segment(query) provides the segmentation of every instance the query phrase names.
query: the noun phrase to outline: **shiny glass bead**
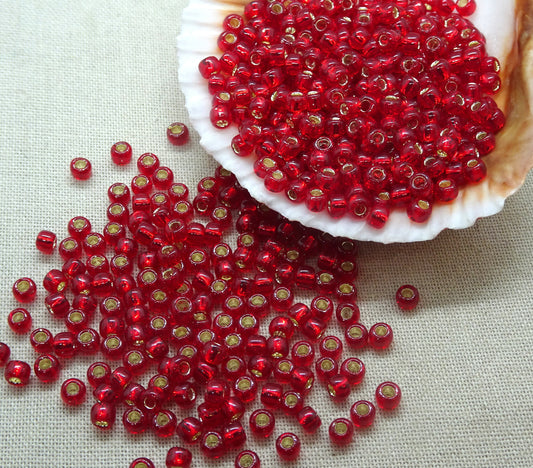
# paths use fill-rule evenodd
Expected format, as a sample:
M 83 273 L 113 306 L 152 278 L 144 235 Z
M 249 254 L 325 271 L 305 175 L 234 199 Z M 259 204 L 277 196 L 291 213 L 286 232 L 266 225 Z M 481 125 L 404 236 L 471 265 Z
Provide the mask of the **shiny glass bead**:
M 245 450 L 240 452 L 237 456 L 235 460 L 235 468 L 260 468 L 261 467 L 259 456 L 254 452 L 250 450 Z
M 401 397 L 401 392 L 400 387 L 396 384 L 392 382 L 382 382 L 376 389 L 375 395 L 377 404 L 381 409 L 388 410 L 393 410 L 399 405 Z
M 180 447 L 171 447 L 168 451 L 165 460 L 165 466 L 168 468 L 190 468 L 192 461 L 192 453 L 188 449 Z
M 393 332 L 391 328 L 388 324 L 382 323 L 377 323 L 372 326 L 369 330 L 367 339 L 368 345 L 377 350 L 382 350 L 388 348 L 393 339 Z
M 152 461 L 147 458 L 143 457 L 133 460 L 132 462 L 129 466 L 129 468 L 155 468 L 155 466 Z
M 350 417 L 356 428 L 360 428 L 369 427 L 373 423 L 375 416 L 375 408 L 372 402 L 363 400 L 359 400 L 353 404 L 350 410 Z
M 418 304 L 419 300 L 419 293 L 417 288 L 411 285 L 404 285 L 397 289 L 396 296 L 396 301 L 399 307 L 403 310 L 411 310 L 415 308 Z
M 90 178 L 92 173 L 92 166 L 89 160 L 83 157 L 73 158 L 70 164 L 70 171 L 73 177 L 78 180 L 86 180 Z
M 354 427 L 352 422 L 345 418 L 340 418 L 333 420 L 329 427 L 329 434 L 331 441 L 339 445 L 345 445 L 349 444 L 352 440 L 354 431 Z
M 71 378 L 64 381 L 61 386 L 61 397 L 65 405 L 71 406 L 75 406 L 79 405 L 85 401 L 86 391 L 85 385 L 80 379 Z M 105 406 L 98 407 L 95 411 L 95 419 L 93 419 L 93 411 L 91 411 L 91 418 L 94 425 L 97 421 L 101 424 L 110 423 L 112 426 L 114 418 L 112 409 L 108 409 L 106 404 Z
M 286 432 L 277 437 L 276 444 L 276 450 L 281 459 L 287 461 L 292 461 L 297 459 L 299 455 L 301 446 L 299 438 L 295 434 Z
M 12 289 L 13 295 L 16 300 L 21 303 L 28 303 L 32 302 L 35 298 L 37 291 L 35 282 L 29 278 L 25 277 L 19 279 L 14 282 Z
M 30 331 L 32 323 L 32 318 L 30 314 L 27 309 L 21 308 L 16 308 L 9 313 L 7 320 L 8 324 L 12 331 L 18 334 L 24 334 Z
M 170 143 L 175 146 L 181 146 L 185 144 L 189 141 L 189 132 L 188 128 L 184 123 L 176 122 L 169 125 L 166 132 L 167 138 Z
M 91 421 L 94 426 L 102 430 L 109 430 L 113 427 L 116 417 L 116 408 L 114 404 L 110 403 L 95 403 L 91 409 Z
M 368 337 L 368 331 L 365 326 L 359 323 L 355 323 L 347 328 L 345 332 L 345 339 L 348 345 L 353 349 L 360 349 L 366 346 Z
M 132 149 L 130 144 L 126 142 L 118 142 L 113 144 L 111 148 L 111 157 L 113 162 L 118 165 L 124 165 L 128 164 L 131 160 L 132 156 Z
M 198 442 L 202 435 L 202 425 L 200 420 L 194 417 L 186 417 L 177 425 L 176 432 L 178 436 L 182 438 L 185 442 L 189 443 L 193 443 Z
M 37 249 L 44 254 L 49 255 L 53 253 L 55 249 L 57 239 L 56 234 L 50 231 L 46 230 L 41 230 L 38 234 L 35 241 Z
M 350 395 L 351 391 L 351 386 L 349 381 L 346 376 L 341 374 L 337 374 L 329 378 L 327 385 L 328 392 L 334 401 L 343 401 Z
M 224 441 L 224 443 L 229 449 L 233 449 L 241 447 L 246 441 L 246 433 L 242 425 L 239 421 L 234 421 L 224 426 L 222 433 Z
M 203 434 L 200 441 L 200 449 L 204 456 L 208 458 L 217 459 L 224 455 L 228 448 L 225 444 L 222 434 L 216 431 L 208 431 Z

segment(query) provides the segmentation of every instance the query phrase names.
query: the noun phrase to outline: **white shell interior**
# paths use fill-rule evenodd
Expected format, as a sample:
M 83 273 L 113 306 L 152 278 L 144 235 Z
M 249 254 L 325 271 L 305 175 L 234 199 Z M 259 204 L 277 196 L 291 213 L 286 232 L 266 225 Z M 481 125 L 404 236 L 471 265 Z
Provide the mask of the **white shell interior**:
M 436 205 L 429 220 L 423 224 L 411 222 L 404 211 L 393 211 L 384 227 L 378 230 L 361 221 L 348 217 L 333 219 L 326 212 L 312 213 L 304 205 L 291 203 L 283 194 L 270 193 L 253 171 L 254 157 L 241 158 L 235 155 L 231 148 L 231 140 L 237 132 L 235 126 L 222 130 L 214 128 L 209 119 L 212 97 L 208 91 L 206 82 L 198 72 L 198 63 L 208 55 L 221 55 L 216 45 L 224 17 L 230 13 L 242 13 L 245 0 L 191 0 L 183 12 L 182 29 L 178 39 L 179 81 L 186 100 L 186 105 L 192 124 L 200 136 L 200 143 L 219 163 L 236 175 L 241 185 L 247 189 L 254 198 L 290 219 L 337 236 L 344 236 L 358 240 L 386 243 L 422 241 L 432 239 L 445 229 L 462 229 L 473 225 L 478 218 L 493 215 L 503 208 L 505 197 L 490 191 L 488 181 L 463 189 L 453 203 Z M 486 37 L 488 53 L 499 58 L 504 70 L 506 60 L 515 40 L 515 19 L 516 0 L 477 0 L 477 12 L 470 18 Z

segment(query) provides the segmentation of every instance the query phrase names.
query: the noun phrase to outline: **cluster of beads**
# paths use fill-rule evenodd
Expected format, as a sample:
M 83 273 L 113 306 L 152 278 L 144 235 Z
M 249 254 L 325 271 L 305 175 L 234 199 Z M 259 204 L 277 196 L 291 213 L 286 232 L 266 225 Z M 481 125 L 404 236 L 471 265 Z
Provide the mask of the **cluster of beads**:
M 322 419 L 306 400 L 318 377 L 334 401 L 346 400 L 365 375 L 365 364 L 355 356 L 342 360 L 344 343 L 353 350 L 368 346 L 378 350 L 389 347 L 393 330 L 383 322 L 367 328 L 359 322 L 360 314 L 356 303 L 357 245 L 349 239 L 332 237 L 288 220 L 253 200 L 230 173 L 219 166 L 214 175 L 201 179 L 194 196 L 185 184 L 174 182 L 171 169 L 161 166 L 158 156 L 147 152 L 137 159 L 138 174 L 129 185 L 115 182 L 108 190 L 107 226 L 98 234 L 89 220 L 81 215 L 68 221 L 68 236 L 59 243 L 58 251 L 63 261 L 61 268 L 51 270 L 44 276 L 45 304 L 52 318 L 65 324 L 65 330 L 54 335 L 44 327 L 30 332 L 30 344 L 38 354 L 33 367 L 36 377 L 45 384 L 57 381 L 66 362 L 77 355 L 102 355 L 87 370 L 87 383 L 95 401 L 90 412 L 91 423 L 102 431 L 111 429 L 118 418 L 129 433 L 137 435 L 149 430 L 162 439 L 178 435 L 185 444 L 197 444 L 205 457 L 217 459 L 234 449 L 241 449 L 248 438 L 242 423 L 249 404 L 259 399 L 262 407 L 249 415 L 249 431 L 259 439 L 273 436 L 279 412 L 295 419 L 305 433 L 317 432 Z M 329 432 L 333 442 L 348 443 L 356 427 L 370 426 L 376 413 L 372 403 L 360 400 L 352 407 L 349 419 L 332 421 Z M 11 385 L 27 385 L 31 375 L 30 365 L 10 358 L 9 346 L 0 343 L 0 365 L 5 366 L 5 378 Z M 66 405 L 79 405 L 86 399 L 87 387 L 80 379 L 68 378 L 61 384 L 61 397 Z M 287 432 L 276 437 L 275 447 L 282 460 L 295 460 L 300 453 L 300 436 Z M 399 386 L 387 381 L 376 390 L 376 402 L 380 408 L 393 409 L 400 400 Z M 33 319 L 25 308 L 15 308 L 8 316 L 9 325 L 16 334 L 31 331 Z M 27 277 L 16 280 L 12 293 L 20 303 L 30 303 L 36 296 L 36 283 Z M 167 466 L 190 466 L 192 455 L 187 448 L 172 447 L 167 454 Z M 35 244 L 45 254 L 53 253 L 56 239 L 52 232 L 41 231 Z M 246 449 L 236 456 L 235 467 L 260 467 L 258 455 Z M 325 333 L 331 320 L 337 320 L 345 330 L 345 340 Z M 180 421 L 174 407 L 196 412 Z M 135 459 L 131 467 L 154 466 L 149 459 Z M 111 151 L 128 153 L 129 144 L 118 142 Z M 313 298 L 307 303 L 296 301 L 297 294 L 304 291 Z M 145 375 L 156 367 L 155 375 Z
M 236 125 L 238 133 L 232 140 L 233 151 L 240 157 L 255 156 L 254 170 L 269 191 L 284 193 L 291 202 L 304 204 L 312 212 L 325 211 L 334 218 L 348 216 L 368 222 L 373 228 L 383 228 L 392 209 L 404 210 L 413 222 L 426 222 L 434 204 L 454 201 L 461 186 L 482 181 L 486 175 L 486 167 L 482 158 L 495 148 L 495 135 L 505 124 L 505 116 L 491 97 L 501 86 L 498 60 L 486 54 L 484 37 L 464 15 L 471 15 L 476 8 L 473 0 L 456 3 L 449 0 L 348 1 L 292 2 L 254 0 L 246 4 L 243 15 L 231 14 L 224 21 L 218 44 L 222 54 L 205 58 L 199 65 L 200 74 L 207 80 L 212 99 L 211 122 L 217 129 Z

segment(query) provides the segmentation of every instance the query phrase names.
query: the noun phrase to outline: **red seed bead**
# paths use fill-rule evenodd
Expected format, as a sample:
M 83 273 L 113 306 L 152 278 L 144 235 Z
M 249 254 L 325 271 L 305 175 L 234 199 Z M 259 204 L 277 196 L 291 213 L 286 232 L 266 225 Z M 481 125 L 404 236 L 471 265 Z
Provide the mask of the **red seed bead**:
M 14 297 L 18 302 L 23 303 L 28 303 L 32 302 L 35 298 L 37 292 L 35 283 L 31 278 L 24 277 L 15 281 L 12 289 Z
M 32 331 L 30 335 L 30 343 L 34 350 L 39 353 L 44 354 L 48 353 L 52 351 L 53 336 L 49 330 L 43 328 L 39 328 Z
M 282 396 L 281 404 L 280 408 L 288 415 L 295 415 L 303 408 L 304 402 L 303 398 L 301 394 L 295 391 L 290 390 L 285 392 Z
M 310 368 L 306 367 L 297 366 L 292 370 L 291 376 L 290 383 L 293 389 L 303 395 L 307 394 L 311 389 L 314 383 L 314 374 Z
M 88 355 L 93 354 L 99 351 L 100 347 L 100 336 L 96 330 L 90 328 L 86 328 L 79 331 L 76 336 L 76 345 L 77 349 L 80 353 Z
M 243 375 L 235 380 L 233 387 L 233 392 L 235 396 L 245 403 L 249 403 L 255 399 L 257 391 L 257 384 L 255 378 L 251 376 Z
M 319 351 L 322 356 L 326 356 L 331 357 L 336 360 L 339 358 L 342 353 L 343 347 L 341 340 L 335 336 L 329 336 L 322 338 L 319 344 Z
M 176 417 L 172 411 L 168 410 L 161 410 L 152 416 L 151 426 L 155 434 L 159 437 L 169 437 L 173 435 L 175 431 L 177 423 Z
M 362 380 L 365 374 L 366 369 L 364 363 L 360 359 L 353 357 L 348 358 L 341 364 L 339 373 L 347 378 L 351 385 L 355 385 L 359 384 Z
M 351 386 L 349 381 L 347 377 L 341 374 L 338 374 L 331 377 L 328 381 L 327 388 L 329 393 L 333 400 L 338 402 L 343 401 L 350 395 L 351 391 Z
M 254 452 L 250 450 L 240 451 L 235 460 L 235 468 L 260 468 L 261 467 L 259 456 Z
M 34 372 L 41 382 L 48 383 L 56 381 L 58 379 L 61 366 L 59 361 L 54 355 L 50 354 L 46 354 L 44 355 L 40 355 L 36 360 L 34 364 Z
M 155 468 L 155 466 L 152 461 L 147 458 L 143 457 L 133 460 L 129 467 L 130 468 Z
M 106 249 L 106 243 L 104 237 L 100 234 L 95 232 L 91 232 L 83 239 L 82 244 L 84 250 L 87 255 L 104 254 Z
M 62 383 L 60 393 L 64 404 L 71 406 L 77 406 L 81 404 L 85 401 L 86 391 L 86 385 L 80 380 L 75 378 L 71 378 L 66 380 Z M 107 405 L 104 405 L 95 410 L 95 417 L 104 418 L 104 419 L 93 419 L 93 411 L 91 411 L 91 418 L 94 425 L 97 420 L 103 424 L 106 414 L 110 417 L 110 423 L 114 423 L 114 415 L 113 410 L 107 411 Z M 97 407 L 98 403 L 93 409 Z
M 84 274 L 86 270 L 85 264 L 81 260 L 77 259 L 68 259 L 63 265 L 61 269 L 68 281 L 75 277 L 81 274 Z
M 73 333 L 69 332 L 60 332 L 55 335 L 53 339 L 52 347 L 53 351 L 58 357 L 68 359 L 74 357 L 77 351 L 77 342 L 76 337 Z
M 56 234 L 47 230 L 43 230 L 38 233 L 36 240 L 36 248 L 44 254 L 49 255 L 53 253 L 55 249 L 57 239 Z
M 275 383 L 265 383 L 261 390 L 260 398 L 261 402 L 265 407 L 270 408 L 276 408 L 280 406 L 283 393 L 283 388 L 281 384 Z
M 72 237 L 67 238 L 62 240 L 59 245 L 58 250 L 61 257 L 66 261 L 73 258 L 76 259 L 80 257 L 82 252 L 82 247 L 79 241 Z
M 188 449 L 180 447 L 171 447 L 168 451 L 165 460 L 166 468 L 190 468 L 192 461 L 192 453 Z
M 71 160 L 70 165 L 70 170 L 73 177 L 78 180 L 88 180 L 91 176 L 92 170 L 92 166 L 89 160 L 83 157 L 79 157 Z
M 122 401 L 128 406 L 132 407 L 141 405 L 141 397 L 142 393 L 145 389 L 143 386 L 135 382 L 130 382 L 124 389 L 121 396 Z
M 267 438 L 271 435 L 274 429 L 275 423 L 275 418 L 273 414 L 269 410 L 263 409 L 258 409 L 251 413 L 249 420 L 249 425 L 250 429 L 255 436 Z
M 159 190 L 168 190 L 172 184 L 174 177 L 173 173 L 171 169 L 167 167 L 160 166 L 153 174 L 153 183 L 155 188 Z
M 14 386 L 24 386 L 28 384 L 30 379 L 31 371 L 31 367 L 25 362 L 18 360 L 12 360 L 7 363 L 4 370 L 4 377 L 8 383 Z
M 11 353 L 11 351 L 8 345 L 0 342 L 0 367 L 4 367 L 8 361 Z
M 116 143 L 112 145 L 110 152 L 111 152 L 111 157 L 113 162 L 118 165 L 124 165 L 128 164 L 131 160 L 132 156 L 132 148 L 129 143 L 121 141 Z
M 372 326 L 369 331 L 367 341 L 369 346 L 377 350 L 382 350 L 388 348 L 391 343 L 393 339 L 393 333 L 392 329 L 388 324 L 384 323 L 377 323 Z
M 240 420 L 244 414 L 245 410 L 244 403 L 239 399 L 235 397 L 229 397 L 225 403 L 224 408 L 226 418 L 229 422 Z
M 115 335 L 110 335 L 105 338 L 101 341 L 100 349 L 106 358 L 114 360 L 120 359 L 125 346 L 124 342 L 119 336 Z
M 296 303 L 289 309 L 288 314 L 289 317 L 295 326 L 296 327 L 300 327 L 310 318 L 311 314 L 310 310 L 308 306 L 302 303 Z
M 396 301 L 399 307 L 403 310 L 411 310 L 415 308 L 418 304 L 419 300 L 419 293 L 417 288 L 411 285 L 404 285 L 397 289 L 396 296 Z
M 350 417 L 356 427 L 359 428 L 369 427 L 373 423 L 375 416 L 375 406 L 371 402 L 363 400 L 359 400 L 353 404 L 350 410 Z
M 204 399 L 207 404 L 216 406 L 221 405 L 229 398 L 230 394 L 230 389 L 228 385 L 224 380 L 218 379 L 213 379 L 207 383 L 204 395 Z
M 43 280 L 43 286 L 47 291 L 51 293 L 60 292 L 66 287 L 67 283 L 67 279 L 65 275 L 62 271 L 57 269 L 53 269 L 48 272 L 45 276 Z
M 90 385 L 95 388 L 102 384 L 109 383 L 111 374 L 112 372 L 110 367 L 107 363 L 103 362 L 95 362 L 88 367 L 87 374 L 87 379 Z
M 9 313 L 7 321 L 8 321 L 8 324 L 12 331 L 18 334 L 24 334 L 30 331 L 32 323 L 32 318 L 30 314 L 26 309 L 22 308 L 16 308 Z
M 140 173 L 144 175 L 151 176 L 155 170 L 159 167 L 160 163 L 159 158 L 155 154 L 151 153 L 144 153 L 138 158 L 137 163 L 137 167 Z
M 319 379 L 325 382 L 329 381 L 330 378 L 338 373 L 339 371 L 338 365 L 336 361 L 330 357 L 322 357 L 316 361 L 315 366 L 316 373 Z
M 297 415 L 298 422 L 303 429 L 308 433 L 314 433 L 318 430 L 321 425 L 321 419 L 314 409 L 310 406 L 306 406 L 299 411 Z
M 187 409 L 192 407 L 196 403 L 197 395 L 192 383 L 189 382 L 177 383 L 174 388 L 172 393 L 172 397 L 175 403 L 181 408 Z
M 365 326 L 359 323 L 355 323 L 347 328 L 345 332 L 345 339 L 348 345 L 353 349 L 361 349 L 367 345 L 368 331 Z
M 345 445 L 349 444 L 352 440 L 354 431 L 354 427 L 352 422 L 348 419 L 344 418 L 340 418 L 333 420 L 329 427 L 329 434 L 331 441 L 339 445 Z
M 293 346 L 291 350 L 291 358 L 294 364 L 298 366 L 302 366 L 307 367 L 311 365 L 314 359 L 315 354 L 313 346 L 309 342 L 305 341 L 297 341 Z
M 136 435 L 145 432 L 149 425 L 148 419 L 145 413 L 141 409 L 134 407 L 129 408 L 123 413 L 122 420 L 124 427 L 128 433 Z
M 469 16 L 473 14 L 475 12 L 476 8 L 476 4 L 475 0 L 458 0 L 456 4 L 456 9 L 459 14 L 463 16 Z
M 376 401 L 378 405 L 381 409 L 388 410 L 393 410 L 399 405 L 401 397 L 401 392 L 400 387 L 396 384 L 392 382 L 382 382 L 377 388 L 375 393 Z
M 269 328 L 269 332 L 273 337 L 277 336 L 289 339 L 293 337 L 295 327 L 293 322 L 288 317 L 284 316 L 277 316 L 270 321 Z
M 276 381 L 282 384 L 286 384 L 290 382 L 290 376 L 294 368 L 294 364 L 290 360 L 286 359 L 281 359 L 274 363 L 273 375 Z
M 94 426 L 100 429 L 105 430 L 109 430 L 113 427 L 116 417 L 116 408 L 114 404 L 110 403 L 95 403 L 91 409 L 91 421 Z
M 204 456 L 208 458 L 217 459 L 224 455 L 227 450 L 227 448 L 224 442 L 224 439 L 221 433 L 216 431 L 208 431 L 203 434 L 200 441 L 200 449 Z
M 299 438 L 295 434 L 286 432 L 282 434 L 277 438 L 276 443 L 276 450 L 281 459 L 288 461 L 293 461 L 297 459 L 299 455 L 301 446 Z
M 345 327 L 352 325 L 358 322 L 360 317 L 360 312 L 358 307 L 356 304 L 341 302 L 343 303 L 338 303 L 336 310 L 336 318 L 339 324 Z
M 266 356 L 254 355 L 249 359 L 248 364 L 248 370 L 258 381 L 262 381 L 268 379 L 272 372 L 273 366 L 272 362 L 270 358 Z
M 194 417 L 186 417 L 177 425 L 176 432 L 178 436 L 182 438 L 185 442 L 189 443 L 193 443 L 198 442 L 202 435 L 202 424 L 200 420 Z
M 242 446 L 246 441 L 246 433 L 242 425 L 239 421 L 234 421 L 224 426 L 222 433 L 223 437 L 225 446 L 231 449 L 238 448 Z

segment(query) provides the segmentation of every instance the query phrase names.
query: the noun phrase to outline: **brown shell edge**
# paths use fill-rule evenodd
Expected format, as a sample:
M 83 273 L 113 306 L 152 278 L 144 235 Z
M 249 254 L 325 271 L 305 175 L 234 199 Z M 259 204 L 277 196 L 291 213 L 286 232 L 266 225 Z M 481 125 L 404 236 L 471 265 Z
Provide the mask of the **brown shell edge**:
M 516 41 L 507 62 L 509 72 L 503 83 L 505 103 L 503 109 L 507 117 L 507 124 L 497 137 L 497 144 L 495 150 L 485 158 L 489 173 L 489 191 L 507 197 L 516 191 L 524 182 L 528 172 L 533 166 L 533 67 L 533 0 L 518 0 L 516 9 L 517 29 Z

